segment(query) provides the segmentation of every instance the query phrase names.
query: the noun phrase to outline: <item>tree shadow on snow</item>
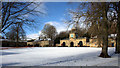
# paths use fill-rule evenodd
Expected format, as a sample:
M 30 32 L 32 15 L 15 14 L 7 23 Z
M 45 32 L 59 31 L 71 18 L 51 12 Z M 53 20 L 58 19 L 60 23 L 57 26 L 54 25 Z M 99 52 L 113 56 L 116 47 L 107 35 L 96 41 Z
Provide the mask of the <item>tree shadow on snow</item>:
M 18 53 L 7 52 L 2 52 L 2 54 L 0 54 L 1 55 L 9 55 L 16 54 L 20 54 Z
M 52 60 L 56 60 L 54 62 L 50 62 L 38 65 L 39 66 L 46 66 L 47 65 L 48 66 L 54 64 L 62 63 L 72 61 L 76 62 L 78 60 L 82 60 L 80 61 L 84 60 L 88 61 L 89 58 L 89 60 L 93 61 L 93 58 L 95 61 L 96 58 L 100 58 L 102 57 L 98 57 L 101 52 L 97 51 L 96 52 L 86 53 L 75 55 L 70 56 L 62 57 L 51 59 Z M 116 54 L 115 53 L 111 51 L 110 50 L 110 54 L 109 54 L 111 57 L 112 59 L 112 55 Z M 86 59 L 87 57 L 88 59 Z M 92 57 L 92 58 L 91 59 L 91 57 Z M 59 59 L 59 60 L 58 61 L 58 59 Z
M 11 66 L 12 65 L 13 66 L 17 64 L 21 64 L 19 63 L 4 63 L 6 64 L 2 64 L 2 66 Z

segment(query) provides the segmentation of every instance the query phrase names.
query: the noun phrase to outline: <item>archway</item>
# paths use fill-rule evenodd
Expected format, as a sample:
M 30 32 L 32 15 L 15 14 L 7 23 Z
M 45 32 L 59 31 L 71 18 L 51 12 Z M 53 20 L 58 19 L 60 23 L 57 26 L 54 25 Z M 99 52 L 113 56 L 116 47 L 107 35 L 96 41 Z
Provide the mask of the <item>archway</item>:
M 80 40 L 78 44 L 81 48 L 83 46 L 83 42 L 81 41 Z
M 70 47 L 74 47 L 74 43 L 72 41 L 70 44 Z
M 66 43 L 64 41 L 62 45 L 64 48 L 66 45 Z
M 114 43 L 112 43 L 112 47 L 114 47 Z

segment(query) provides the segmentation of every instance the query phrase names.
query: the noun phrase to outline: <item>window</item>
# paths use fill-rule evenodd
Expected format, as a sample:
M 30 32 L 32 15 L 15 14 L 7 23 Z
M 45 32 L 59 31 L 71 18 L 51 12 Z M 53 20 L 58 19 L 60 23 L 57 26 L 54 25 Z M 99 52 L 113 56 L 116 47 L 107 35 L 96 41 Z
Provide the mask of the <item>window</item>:
M 86 42 L 89 42 L 89 38 L 88 39 L 87 37 Z
M 76 38 L 78 38 L 78 34 L 76 34 Z
M 71 37 L 73 37 L 73 34 L 71 34 Z

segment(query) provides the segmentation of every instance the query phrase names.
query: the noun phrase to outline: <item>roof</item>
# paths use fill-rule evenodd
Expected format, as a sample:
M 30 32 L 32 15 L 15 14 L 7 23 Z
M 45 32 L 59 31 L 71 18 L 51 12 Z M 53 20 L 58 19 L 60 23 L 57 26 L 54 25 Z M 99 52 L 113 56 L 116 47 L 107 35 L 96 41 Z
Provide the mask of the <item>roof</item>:
M 71 30 L 76 29 L 75 23 L 72 28 L 73 29 Z

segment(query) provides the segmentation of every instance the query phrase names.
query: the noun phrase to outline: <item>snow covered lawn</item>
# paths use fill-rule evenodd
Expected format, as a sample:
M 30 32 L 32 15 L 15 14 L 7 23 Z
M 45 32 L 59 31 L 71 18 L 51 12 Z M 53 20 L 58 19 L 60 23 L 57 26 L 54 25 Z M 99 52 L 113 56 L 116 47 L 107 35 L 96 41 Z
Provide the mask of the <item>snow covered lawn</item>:
M 118 55 L 114 53 L 115 48 L 111 47 L 109 47 L 109 55 L 111 55 L 111 58 L 104 58 L 98 57 L 101 51 L 101 48 L 84 47 L 32 47 L 30 48 L 24 48 L 12 49 L 0 50 L 1 53 L 2 51 L 2 54 L 0 56 L 0 61 L 2 60 L 2 62 L 0 62 L 0 64 L 2 64 L 4 66 L 118 66 Z
M 28 48 L 26 47 L 0 47 L 0 50 L 9 49 L 20 48 Z

